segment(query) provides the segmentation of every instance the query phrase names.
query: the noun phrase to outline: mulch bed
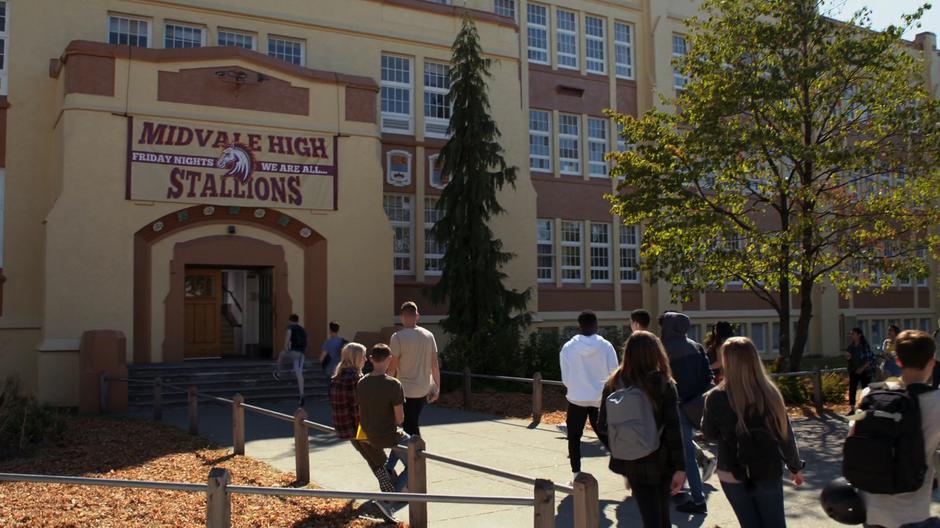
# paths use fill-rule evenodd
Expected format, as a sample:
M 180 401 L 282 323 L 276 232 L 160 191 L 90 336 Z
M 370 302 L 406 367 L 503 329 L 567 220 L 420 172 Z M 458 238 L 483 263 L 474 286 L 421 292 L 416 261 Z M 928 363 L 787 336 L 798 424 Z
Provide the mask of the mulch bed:
M 173 427 L 148 422 L 89 417 L 70 417 L 62 446 L 44 446 L 31 458 L 0 460 L 0 472 L 62 475 L 115 479 L 205 483 L 211 467 L 225 467 L 232 473 L 232 484 L 279 487 L 290 487 L 295 475 L 277 471 L 267 464 L 248 457 L 234 457 L 225 449 L 218 449 Z M 24 483 L 0 483 L 0 526 L 7 527 L 205 527 L 206 494 L 172 491 Z M 232 499 L 232 526 L 237 527 L 301 528 L 306 527 L 368 527 L 381 524 L 358 518 L 350 501 L 313 498 L 250 496 L 235 494 Z

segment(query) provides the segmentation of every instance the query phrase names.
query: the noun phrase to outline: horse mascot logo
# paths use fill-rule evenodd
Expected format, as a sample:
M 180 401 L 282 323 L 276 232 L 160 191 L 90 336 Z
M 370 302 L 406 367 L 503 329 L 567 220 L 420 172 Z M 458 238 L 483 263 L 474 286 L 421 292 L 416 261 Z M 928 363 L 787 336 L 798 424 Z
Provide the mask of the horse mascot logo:
M 229 169 L 225 176 L 232 176 L 239 179 L 241 182 L 246 183 L 250 180 L 254 169 L 254 161 L 252 153 L 245 145 L 234 143 L 226 147 L 216 162 L 216 167 L 222 169 Z

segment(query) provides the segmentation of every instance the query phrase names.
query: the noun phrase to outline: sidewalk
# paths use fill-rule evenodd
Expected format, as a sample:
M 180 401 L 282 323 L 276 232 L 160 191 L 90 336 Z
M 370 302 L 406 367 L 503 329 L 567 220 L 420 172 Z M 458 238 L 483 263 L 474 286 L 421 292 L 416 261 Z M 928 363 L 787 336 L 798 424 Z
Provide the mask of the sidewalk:
M 422 434 L 429 451 L 565 484 L 571 477 L 564 434 L 553 426 L 541 425 L 532 429 L 529 422 L 431 406 L 424 408 Z M 806 482 L 802 488 L 795 488 L 788 480 L 784 485 L 788 526 L 795 527 L 842 526 L 826 518 L 817 500 L 821 488 L 840 472 L 842 443 L 847 425 L 838 416 L 794 421 L 802 455 L 807 461 Z M 348 443 L 320 433 L 311 433 L 311 479 L 325 488 L 344 490 L 377 490 L 377 483 L 364 461 Z M 607 469 L 607 456 L 594 436 L 588 433 L 582 442 L 583 469 L 598 479 L 602 512 L 601 526 L 639 526 L 640 520 L 635 503 L 624 490 L 622 478 Z M 483 495 L 532 496 L 530 486 L 431 461 L 427 461 L 428 491 L 433 493 Z M 430 503 L 428 508 L 431 527 L 497 526 L 502 527 L 532 526 L 532 509 L 527 507 Z M 282 471 L 294 472 L 292 424 L 246 411 L 246 455 L 266 461 Z M 716 476 L 706 483 L 709 509 L 708 516 L 689 516 L 673 511 L 673 523 L 680 527 L 727 527 L 738 526 L 732 511 L 721 490 Z M 231 407 L 199 402 L 200 434 L 222 446 L 232 446 Z M 556 496 L 556 527 L 572 527 L 572 499 L 559 492 Z M 329 424 L 329 408 L 325 402 L 307 403 L 306 409 L 312 421 Z M 187 425 L 187 408 L 164 408 L 164 421 L 185 429 Z M 295 410 L 289 402 L 263 406 L 290 414 Z M 399 520 L 407 521 L 407 507 L 397 513 Z M 940 504 L 933 511 L 940 513 Z

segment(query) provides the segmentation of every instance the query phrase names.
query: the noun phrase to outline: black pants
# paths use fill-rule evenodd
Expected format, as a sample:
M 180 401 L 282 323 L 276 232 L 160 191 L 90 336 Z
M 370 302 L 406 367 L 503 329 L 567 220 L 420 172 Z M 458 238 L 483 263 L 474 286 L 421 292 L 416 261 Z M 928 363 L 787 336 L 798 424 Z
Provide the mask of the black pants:
M 668 480 L 662 483 L 649 485 L 645 484 L 636 485 L 634 479 L 630 479 L 632 496 L 636 500 L 644 528 L 670 528 L 670 484 Z
M 420 435 L 419 421 L 420 415 L 426 401 L 425 397 L 419 398 L 406 398 L 403 406 L 404 416 L 404 421 L 402 427 L 405 432 L 410 435 Z
M 598 407 L 583 407 L 569 402 L 567 412 L 566 421 L 567 431 L 568 451 L 572 472 L 581 472 L 581 458 L 580 443 L 583 433 L 586 421 L 589 420 L 593 429 L 597 431 Z
M 862 389 L 866 388 L 871 382 L 871 370 L 867 370 L 860 374 L 850 370 L 849 377 L 849 404 L 854 409 L 856 405 L 856 392 L 860 383 Z

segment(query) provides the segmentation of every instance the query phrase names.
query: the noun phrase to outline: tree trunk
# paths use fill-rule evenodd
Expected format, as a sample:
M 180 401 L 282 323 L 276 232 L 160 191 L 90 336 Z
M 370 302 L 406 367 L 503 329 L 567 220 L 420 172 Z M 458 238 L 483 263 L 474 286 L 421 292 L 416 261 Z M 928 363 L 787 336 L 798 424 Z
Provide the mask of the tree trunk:
M 812 300 L 813 286 L 813 281 L 807 278 L 801 279 L 800 288 L 801 301 L 800 304 L 800 315 L 797 324 L 796 335 L 791 349 L 789 361 L 789 371 L 798 371 L 805 349 L 809 334 L 809 325 L 813 316 L 813 304 Z
M 779 340 L 777 366 L 777 370 L 783 370 L 789 367 L 790 339 L 790 324 L 791 310 L 790 285 L 788 273 L 789 263 L 789 252 L 785 250 L 781 263 L 781 274 L 778 285 L 780 300 L 779 304 L 780 308 L 778 312 L 779 318 Z

